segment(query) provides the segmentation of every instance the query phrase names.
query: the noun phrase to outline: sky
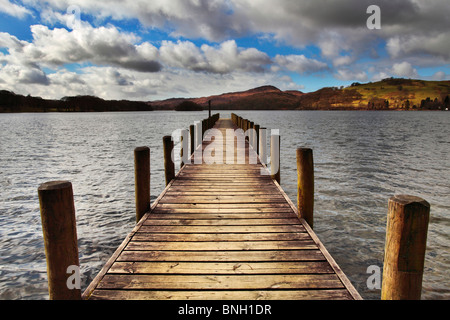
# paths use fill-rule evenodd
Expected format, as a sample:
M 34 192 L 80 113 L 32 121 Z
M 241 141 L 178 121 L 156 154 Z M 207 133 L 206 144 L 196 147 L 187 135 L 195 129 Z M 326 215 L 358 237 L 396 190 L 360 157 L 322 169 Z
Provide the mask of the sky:
M 265 85 L 272 85 L 284 90 L 315 91 L 323 87 L 348 86 L 354 82 L 367 83 L 390 77 L 397 77 L 430 80 L 450 80 L 450 4 L 448 0 L 184 0 L 77 0 L 0 0 L 0 89 L 50 99 L 59 99 L 65 96 L 92 95 L 111 100 L 118 99 L 148 101 L 179 97 L 190 98 L 246 90 Z

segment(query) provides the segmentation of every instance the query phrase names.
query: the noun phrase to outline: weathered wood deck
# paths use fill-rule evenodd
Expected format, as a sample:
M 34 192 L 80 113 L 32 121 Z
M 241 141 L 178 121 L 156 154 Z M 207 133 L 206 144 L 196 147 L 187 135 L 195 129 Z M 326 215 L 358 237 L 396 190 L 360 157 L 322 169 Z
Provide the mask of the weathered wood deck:
M 91 284 L 83 294 L 83 299 L 194 299 L 198 300 L 215 299 L 362 299 L 358 293 L 305 221 L 297 217 L 297 210 L 279 185 L 267 175 L 261 175 L 262 163 L 248 164 L 248 151 L 255 151 L 245 142 L 247 164 L 186 164 L 152 205 L 151 211 L 146 214 L 126 238 Z M 220 119 L 214 126 L 225 133 L 225 128 L 236 128 L 230 119 Z M 203 150 L 210 142 L 206 138 L 202 145 Z

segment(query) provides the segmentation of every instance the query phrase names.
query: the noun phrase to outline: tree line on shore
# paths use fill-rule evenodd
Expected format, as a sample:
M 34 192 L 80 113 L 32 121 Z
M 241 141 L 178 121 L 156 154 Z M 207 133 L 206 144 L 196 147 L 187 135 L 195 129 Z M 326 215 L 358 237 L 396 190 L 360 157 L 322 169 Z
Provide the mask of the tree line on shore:
M 4 90 L 0 90 L 0 112 L 85 112 L 123 111 L 153 111 L 152 106 L 146 102 L 123 100 L 106 100 L 93 96 L 81 96 L 65 97 L 59 100 L 50 100 L 39 97 L 25 96 Z

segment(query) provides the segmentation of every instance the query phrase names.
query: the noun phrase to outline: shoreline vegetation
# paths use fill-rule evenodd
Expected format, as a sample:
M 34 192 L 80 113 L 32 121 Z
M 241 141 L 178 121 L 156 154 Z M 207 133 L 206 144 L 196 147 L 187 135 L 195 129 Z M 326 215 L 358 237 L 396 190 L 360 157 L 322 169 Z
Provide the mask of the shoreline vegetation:
M 327 87 L 308 93 L 293 90 L 283 91 L 273 86 L 268 85 L 240 92 L 227 93 L 201 98 L 175 98 L 157 101 L 106 100 L 93 96 L 82 96 L 64 97 L 59 100 L 44 99 L 39 97 L 25 96 L 4 90 L 0 90 L 0 113 L 39 112 L 100 112 L 123 111 L 151 111 L 158 110 L 195 111 L 208 110 L 208 102 L 212 101 L 212 110 L 448 110 L 450 106 L 450 81 L 431 81 L 397 78 L 388 78 L 377 82 L 363 84 L 356 82 L 347 87 Z

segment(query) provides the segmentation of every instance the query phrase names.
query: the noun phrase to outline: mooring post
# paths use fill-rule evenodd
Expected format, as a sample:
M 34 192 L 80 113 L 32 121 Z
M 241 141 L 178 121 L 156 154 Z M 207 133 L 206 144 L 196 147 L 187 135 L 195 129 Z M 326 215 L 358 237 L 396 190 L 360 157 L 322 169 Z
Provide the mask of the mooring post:
M 190 125 L 189 129 L 190 141 L 190 154 L 191 156 L 194 152 L 195 148 L 195 127 L 194 125 Z
M 172 152 L 173 148 L 174 145 L 172 140 L 172 136 L 164 136 L 163 138 L 164 158 L 165 178 L 166 186 L 169 184 L 172 179 L 174 179 L 175 175 L 175 168 L 172 156 Z
M 314 177 L 313 158 L 313 154 L 312 149 L 306 148 L 298 148 L 296 153 L 297 165 L 297 175 L 298 179 L 297 196 L 297 205 L 299 217 L 305 219 L 311 228 L 313 228 L 313 219 L 314 197 Z
M 272 134 L 271 137 L 271 147 L 270 154 L 271 160 L 270 158 L 271 164 L 271 178 L 275 180 L 280 184 L 280 135 L 278 134 Z
M 248 140 L 248 135 L 247 137 L 248 133 L 249 125 L 249 121 L 250 120 L 246 119 L 244 121 L 244 130 L 243 128 L 245 135 L 245 139 Z
M 257 154 L 259 155 L 259 132 L 260 126 L 259 124 L 255 124 L 254 127 L 254 132 L 253 147 Z
M 425 254 L 430 210 L 430 204 L 422 198 L 406 195 L 398 195 L 390 198 L 388 204 L 388 212 L 382 286 L 381 300 L 419 300 L 421 296 Z
M 140 221 L 144 214 L 150 210 L 150 149 L 144 146 L 135 148 L 134 153 L 135 180 L 135 193 L 136 215 L 136 223 Z
M 75 209 L 73 197 L 73 191 L 71 182 L 67 181 L 54 181 L 41 184 L 38 189 L 39 200 L 44 242 L 47 264 L 47 271 L 49 291 L 49 298 L 52 300 L 81 300 L 81 288 L 69 286 L 68 281 L 72 273 L 67 271 L 74 267 L 79 277 L 79 263 L 77 239 Z

